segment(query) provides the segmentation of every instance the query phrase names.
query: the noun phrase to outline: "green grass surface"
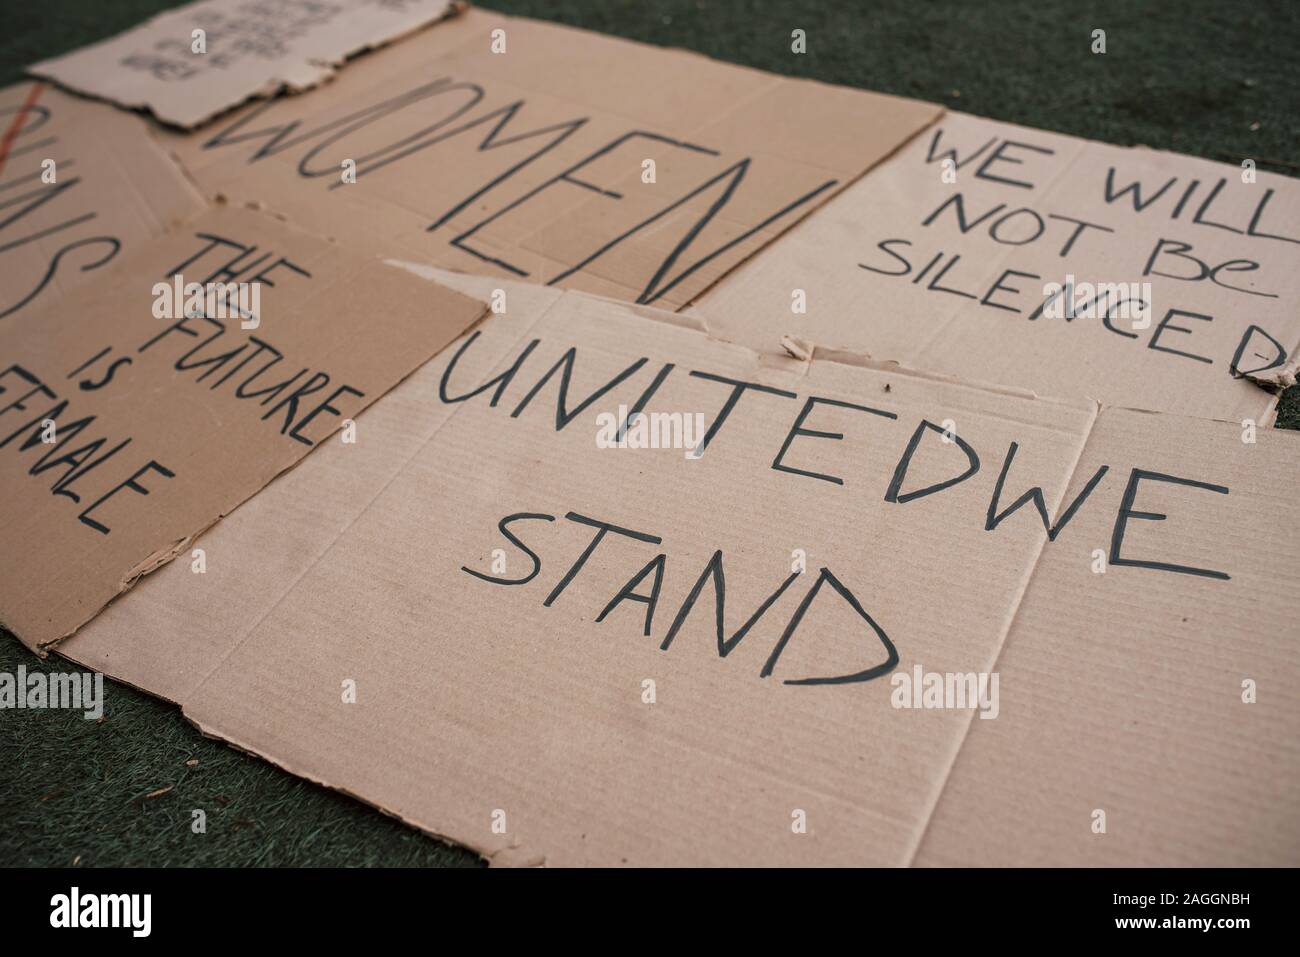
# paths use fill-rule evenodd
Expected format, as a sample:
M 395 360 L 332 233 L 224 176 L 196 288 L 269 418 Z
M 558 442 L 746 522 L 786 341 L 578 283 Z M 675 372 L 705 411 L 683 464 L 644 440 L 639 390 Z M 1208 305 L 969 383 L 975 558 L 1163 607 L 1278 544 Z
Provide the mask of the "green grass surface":
M 1143 144 L 1230 162 L 1253 157 L 1261 168 L 1297 175 L 1300 165 L 1300 3 L 1202 1 L 1096 3 L 1044 0 L 811 2 L 684 0 L 549 3 L 496 0 L 486 6 L 663 45 L 681 47 L 761 69 L 932 100 L 962 111 L 1118 144 Z M 105 719 L 98 723 L 68 711 L 0 711 L 0 863 L 44 865 L 474 865 L 478 858 L 408 829 L 371 808 L 291 776 L 201 735 L 171 706 L 107 681 Z M 25 65 L 112 35 L 173 4 L 151 0 L 46 0 L 7 6 L 0 32 L 0 85 L 17 82 Z M 57 656 L 41 663 L 8 635 L 0 635 L 0 671 L 69 669 Z M 1279 423 L 1300 429 L 1300 389 L 1284 396 Z M 1092 29 L 1106 29 L 1108 53 L 1094 57 L 1088 49 Z M 808 32 L 808 54 L 791 55 L 789 37 L 795 27 Z M 207 834 L 191 833 L 192 810 L 206 810 Z

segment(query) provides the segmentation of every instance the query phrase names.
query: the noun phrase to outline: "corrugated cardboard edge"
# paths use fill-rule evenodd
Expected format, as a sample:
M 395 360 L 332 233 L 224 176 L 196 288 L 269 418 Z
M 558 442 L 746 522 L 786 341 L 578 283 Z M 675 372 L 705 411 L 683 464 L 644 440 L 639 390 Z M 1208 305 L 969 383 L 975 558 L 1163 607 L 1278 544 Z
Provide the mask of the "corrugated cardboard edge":
M 189 713 L 182 704 L 181 715 L 207 738 L 220 741 L 240 751 L 264 760 L 290 774 L 348 797 L 446 844 L 470 850 L 493 866 L 546 866 L 544 855 L 524 856 L 518 854 L 519 847 L 511 846 L 494 850 L 470 838 L 439 832 L 435 826 L 402 815 L 345 788 L 339 787 L 309 772 L 297 767 L 288 759 L 224 733 L 218 727 L 205 723 Z

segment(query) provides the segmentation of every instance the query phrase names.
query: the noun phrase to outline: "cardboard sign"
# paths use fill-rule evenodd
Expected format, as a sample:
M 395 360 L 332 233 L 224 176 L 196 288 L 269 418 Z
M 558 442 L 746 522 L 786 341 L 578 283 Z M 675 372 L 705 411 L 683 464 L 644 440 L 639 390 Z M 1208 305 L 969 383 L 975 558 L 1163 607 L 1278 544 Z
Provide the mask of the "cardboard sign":
M 168 142 L 206 193 L 262 204 L 312 232 L 358 242 L 397 241 L 411 258 L 452 269 L 584 290 L 673 309 L 682 305 L 889 154 L 939 114 L 935 105 L 766 74 L 672 51 L 552 25 L 471 11 L 342 70 L 337 81 L 306 96 L 275 99 Z
M 1283 689 L 1300 676 L 1289 642 L 1297 548 L 1239 549 L 1235 536 L 1297 526 L 1300 506 L 1271 492 L 1273 479 L 1300 464 L 1297 437 L 984 388 L 834 353 L 776 357 L 710 338 L 682 317 L 582 295 L 439 274 L 504 308 L 360 418 L 356 445 L 330 444 L 206 535 L 207 574 L 171 564 L 61 647 L 72 657 L 175 699 L 207 731 L 508 864 L 905 864 L 919 857 L 977 863 L 984 838 L 958 839 L 984 814 L 1039 830 L 1046 858 L 1073 847 L 1092 807 L 1107 807 L 1128 845 L 1098 844 L 1097 859 L 1152 858 L 1170 833 L 1182 861 L 1208 864 L 1250 850 L 1263 863 L 1295 858 L 1300 838 L 1258 781 L 1228 774 L 1257 728 L 1294 728 L 1300 709 L 1285 693 L 1256 708 L 1241 701 L 1238 670 Z M 1078 794 L 1078 820 L 995 790 L 959 802 L 967 752 L 1055 772 L 1069 757 L 1052 753 L 1068 720 L 1086 724 L 1095 765 L 1113 728 L 1162 745 L 1175 774 L 1157 786 L 1139 756 Z M 1209 658 L 1170 661 L 1150 700 L 1125 694 L 1144 676 L 1123 676 L 1124 662 L 1215 637 Z M 1288 744 L 1269 750 L 1271 781 L 1295 789 L 1300 758 Z M 936 846 L 926 831 L 936 804 L 953 826 Z M 1067 677 L 1039 658 L 1065 653 L 1080 669 Z M 1177 816 L 1160 806 L 1167 787 L 1186 794 Z M 1185 733 L 1160 736 L 1200 709 Z M 1256 814 L 1224 813 L 1238 798 Z M 1048 701 L 1060 717 L 1040 722 Z
M 165 122 L 189 129 L 253 97 L 269 96 L 285 88 L 296 92 L 326 81 L 349 56 L 384 44 L 439 19 L 457 8 L 448 0 L 355 0 L 349 3 L 308 0 L 203 0 L 163 13 L 121 35 L 31 67 L 29 71 L 83 93 L 113 101 L 125 107 L 146 109 Z
M 204 208 L 204 199 L 150 134 L 146 122 L 114 108 L 64 94 L 42 82 L 20 84 L 0 90 L 0 327 L 14 321 L 20 314 L 42 309 L 78 283 L 92 280 L 129 255 L 130 249 Z
M 947 116 L 709 294 L 696 310 L 715 334 L 767 352 L 779 351 L 784 335 L 975 380 L 1027 387 L 1041 394 L 1090 397 L 1108 404 L 1218 418 L 1267 420 L 1276 400 L 1247 379 L 1272 387 L 1294 383 L 1300 327 L 1300 185 L 1286 177 L 1159 152 L 1110 146 L 957 114 Z
M 190 540 L 299 459 L 483 315 L 482 304 L 249 210 L 220 208 L 149 244 L 98 280 L 71 291 L 59 305 L 0 328 L 0 480 L 6 491 L 0 506 L 0 622 L 35 650 L 70 634 L 138 578 L 184 551 Z

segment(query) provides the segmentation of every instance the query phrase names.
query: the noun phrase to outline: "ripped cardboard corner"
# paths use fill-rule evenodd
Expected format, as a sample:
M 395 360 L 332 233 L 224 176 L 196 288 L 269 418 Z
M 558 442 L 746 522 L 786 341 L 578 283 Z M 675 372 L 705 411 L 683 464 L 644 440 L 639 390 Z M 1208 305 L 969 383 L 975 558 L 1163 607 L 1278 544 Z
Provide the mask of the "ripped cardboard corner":
M 1293 376 L 1300 338 L 1300 183 L 1289 177 L 1151 150 L 1123 148 L 950 112 L 937 123 L 711 290 L 691 308 L 720 337 L 773 352 L 784 335 L 970 379 L 1028 388 L 1041 394 L 1087 397 L 1112 405 L 1215 418 L 1270 423 L 1276 399 L 1256 385 L 1275 387 Z
M 1300 536 L 1281 536 L 1282 555 L 1233 546 L 1300 526 L 1300 505 L 1272 487 L 1300 463 L 1298 436 L 1262 431 L 1247 444 L 1238 426 L 994 390 L 847 356 L 777 357 L 713 339 L 676 316 L 575 293 L 442 273 L 442 281 L 504 307 L 358 418 L 355 445 L 328 444 L 203 536 L 208 575 L 170 564 L 60 647 L 71 658 L 174 700 L 200 728 L 505 864 L 853 864 L 1073 862 L 1095 806 L 1108 808 L 1115 837 L 1088 846 L 1089 861 L 1117 864 L 1294 863 L 1300 850 L 1294 802 L 1300 795 L 1300 704 L 1284 693 L 1251 707 L 1239 697 L 1241 675 L 1280 689 L 1300 680 L 1292 643 Z M 903 686 L 917 674 L 999 676 L 1000 704 L 946 701 Z M 989 783 L 988 767 L 1016 770 Z M 1114 740 L 1141 745 L 1116 756 Z M 1066 795 L 1050 808 L 1037 794 Z
M 119 267 L 69 292 L 58 304 L 0 328 L 0 480 L 6 491 L 0 506 L 0 622 L 36 651 L 68 636 L 142 576 L 173 559 L 201 532 L 350 422 L 354 415 L 473 324 L 485 312 L 482 304 L 251 210 L 220 207 L 145 245 Z
M 1260 388 L 1272 393 L 1278 394 L 1297 384 L 1297 374 L 1300 369 L 1300 356 L 1294 356 L 1280 366 L 1273 366 L 1264 371 L 1258 372 L 1244 373 L 1245 378 Z
M 93 281 L 143 243 L 206 208 L 205 200 L 150 132 L 147 122 L 109 106 L 68 95 L 38 80 L 0 89 L 0 328 L 48 306 L 78 284 Z
M 310 0 L 200 0 L 159 15 L 118 36 L 32 66 L 28 71 L 75 91 L 111 101 L 128 108 L 146 110 L 163 122 L 190 129 L 253 98 L 266 97 L 284 90 L 300 92 L 329 80 L 348 57 L 383 45 L 458 11 L 462 6 L 450 0 L 357 0 L 351 3 L 317 2 Z

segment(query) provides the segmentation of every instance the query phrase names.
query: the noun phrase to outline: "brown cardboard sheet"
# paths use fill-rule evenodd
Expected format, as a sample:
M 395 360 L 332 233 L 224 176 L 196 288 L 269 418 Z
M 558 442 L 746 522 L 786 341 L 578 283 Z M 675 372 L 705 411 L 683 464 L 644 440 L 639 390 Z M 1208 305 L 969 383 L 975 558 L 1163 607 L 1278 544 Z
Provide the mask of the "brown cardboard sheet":
M 669 50 L 551 24 L 472 10 L 345 67 L 334 82 L 302 96 L 281 97 L 243 110 L 167 142 L 207 195 L 260 203 L 312 232 L 341 239 L 400 243 L 412 259 L 460 271 L 574 288 L 667 308 L 680 307 L 908 140 L 941 113 L 934 104 L 778 76 Z
M 1273 388 L 1294 382 L 1300 334 L 1300 184 L 1288 177 L 1145 149 L 1127 149 L 950 112 L 892 157 L 716 287 L 694 309 L 715 335 L 772 353 L 784 335 L 965 378 L 1029 388 L 1037 393 L 1091 398 L 1106 404 L 1233 420 L 1269 421 L 1276 399 L 1249 379 Z
M 141 576 L 182 552 L 191 539 L 349 422 L 359 411 L 478 320 L 484 305 L 384 264 L 379 259 L 304 233 L 260 212 L 223 206 L 141 247 L 125 263 L 70 291 L 57 305 L 10 318 L 0 332 L 0 480 L 6 491 L 0 503 L 0 622 L 31 647 L 39 649 L 72 633 Z

